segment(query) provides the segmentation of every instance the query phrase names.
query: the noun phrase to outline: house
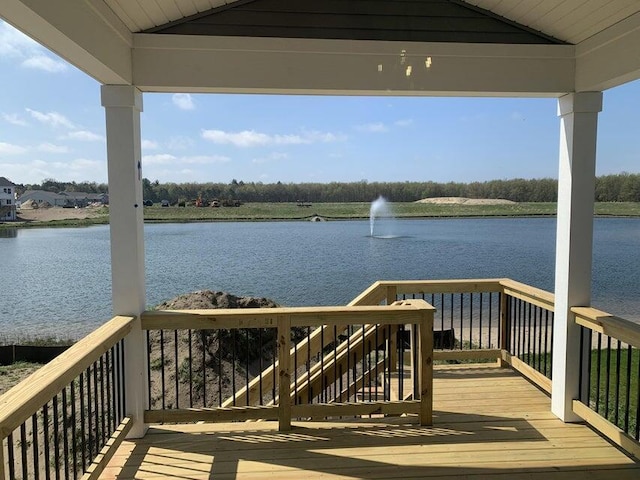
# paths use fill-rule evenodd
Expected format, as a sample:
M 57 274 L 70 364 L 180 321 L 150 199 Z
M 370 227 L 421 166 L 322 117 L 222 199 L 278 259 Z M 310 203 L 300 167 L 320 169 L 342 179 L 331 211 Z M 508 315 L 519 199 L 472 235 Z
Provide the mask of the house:
M 64 206 L 69 199 L 69 198 L 54 192 L 52 192 L 41 190 L 27 190 L 20 196 L 19 200 L 22 206 L 28 208 L 30 205 L 35 203 L 39 207 L 47 206 L 60 207 Z
M 108 195 L 103 193 L 68 192 L 66 191 L 58 193 L 40 190 L 28 190 L 19 199 L 20 203 L 28 207 L 30 203 L 34 202 L 39 206 L 48 206 L 72 208 L 77 207 L 81 208 L 93 203 L 108 204 Z
M 11 182 L 5 177 L 0 177 L 0 221 L 16 221 L 16 185 Z

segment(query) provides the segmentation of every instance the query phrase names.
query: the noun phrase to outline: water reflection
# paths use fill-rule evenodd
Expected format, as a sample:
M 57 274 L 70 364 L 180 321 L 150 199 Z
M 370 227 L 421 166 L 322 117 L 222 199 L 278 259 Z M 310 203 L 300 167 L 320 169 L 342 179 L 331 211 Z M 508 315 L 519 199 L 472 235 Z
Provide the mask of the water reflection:
M 13 228 L 0 228 L 0 238 L 16 238 L 18 235 L 18 230 L 20 229 L 15 228 L 11 227 Z

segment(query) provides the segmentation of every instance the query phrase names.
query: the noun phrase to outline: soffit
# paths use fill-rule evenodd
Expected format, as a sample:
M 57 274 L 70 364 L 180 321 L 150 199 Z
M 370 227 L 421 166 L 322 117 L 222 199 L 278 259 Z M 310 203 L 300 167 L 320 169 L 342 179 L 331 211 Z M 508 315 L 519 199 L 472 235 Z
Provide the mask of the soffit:
M 462 43 L 525 44 L 559 44 L 563 42 L 517 24 L 479 8 L 454 0 L 423 0 L 401 1 L 361 0 L 317 0 L 292 6 L 291 0 L 255 0 L 250 2 L 239 2 L 146 30 L 145 33 L 216 36 L 324 39 Z
M 635 0 L 457 0 L 453 3 L 466 4 L 490 11 L 511 21 L 571 44 L 577 44 L 640 11 L 640 2 Z M 132 32 L 139 32 L 164 25 L 221 7 L 253 3 L 246 0 L 227 1 L 223 0 L 103 0 Z M 400 0 L 394 0 L 393 3 L 400 3 Z M 407 0 L 407 4 L 413 3 Z

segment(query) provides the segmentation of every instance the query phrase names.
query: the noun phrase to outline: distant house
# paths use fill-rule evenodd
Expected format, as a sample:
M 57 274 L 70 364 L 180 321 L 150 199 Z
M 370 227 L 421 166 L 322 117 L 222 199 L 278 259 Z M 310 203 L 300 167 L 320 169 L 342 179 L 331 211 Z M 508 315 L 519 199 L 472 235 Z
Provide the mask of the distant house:
M 66 198 L 65 205 L 63 206 L 84 207 L 92 203 L 108 204 L 108 195 L 103 193 L 95 193 L 75 192 L 71 192 L 65 191 L 59 193 Z
M 27 207 L 31 204 L 35 203 L 38 207 L 45 206 L 55 206 L 64 207 L 69 198 L 61 195 L 57 193 L 40 190 L 28 190 L 23 193 L 19 199 L 22 207 Z
M 5 177 L 0 177 L 0 221 L 12 221 L 16 220 L 16 185 L 11 182 Z
M 39 206 L 51 205 L 50 206 L 71 208 L 76 207 L 85 207 L 91 203 L 95 203 L 108 204 L 108 195 L 103 193 L 67 192 L 67 191 L 58 193 L 39 190 L 28 190 L 19 199 L 22 205 L 27 206 L 34 202 Z

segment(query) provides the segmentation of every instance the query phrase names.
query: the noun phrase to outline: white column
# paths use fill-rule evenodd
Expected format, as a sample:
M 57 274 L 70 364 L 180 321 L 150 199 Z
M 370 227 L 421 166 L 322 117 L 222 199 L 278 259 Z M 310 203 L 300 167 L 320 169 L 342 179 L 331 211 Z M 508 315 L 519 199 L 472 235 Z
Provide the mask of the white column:
M 126 413 L 134 422 L 128 437 L 136 438 L 143 436 L 146 430 L 143 420 L 143 414 L 146 407 L 147 378 L 146 373 L 146 338 L 142 333 L 139 315 L 145 308 L 145 282 L 141 158 L 140 113 L 142 109 L 142 94 L 136 87 L 103 85 L 101 90 L 102 104 L 105 108 L 106 116 L 110 225 L 113 309 L 115 315 L 137 316 L 133 331 L 125 338 L 125 377 Z
M 558 113 L 561 119 L 558 191 L 555 285 L 555 309 L 552 396 L 551 403 L 552 412 L 565 422 L 581 420 L 572 412 L 572 401 L 578 398 L 579 384 L 580 332 L 570 312 L 570 307 L 591 305 L 591 285 L 593 222 L 597 121 L 598 112 L 602 110 L 602 92 L 585 92 L 566 95 L 558 100 Z

